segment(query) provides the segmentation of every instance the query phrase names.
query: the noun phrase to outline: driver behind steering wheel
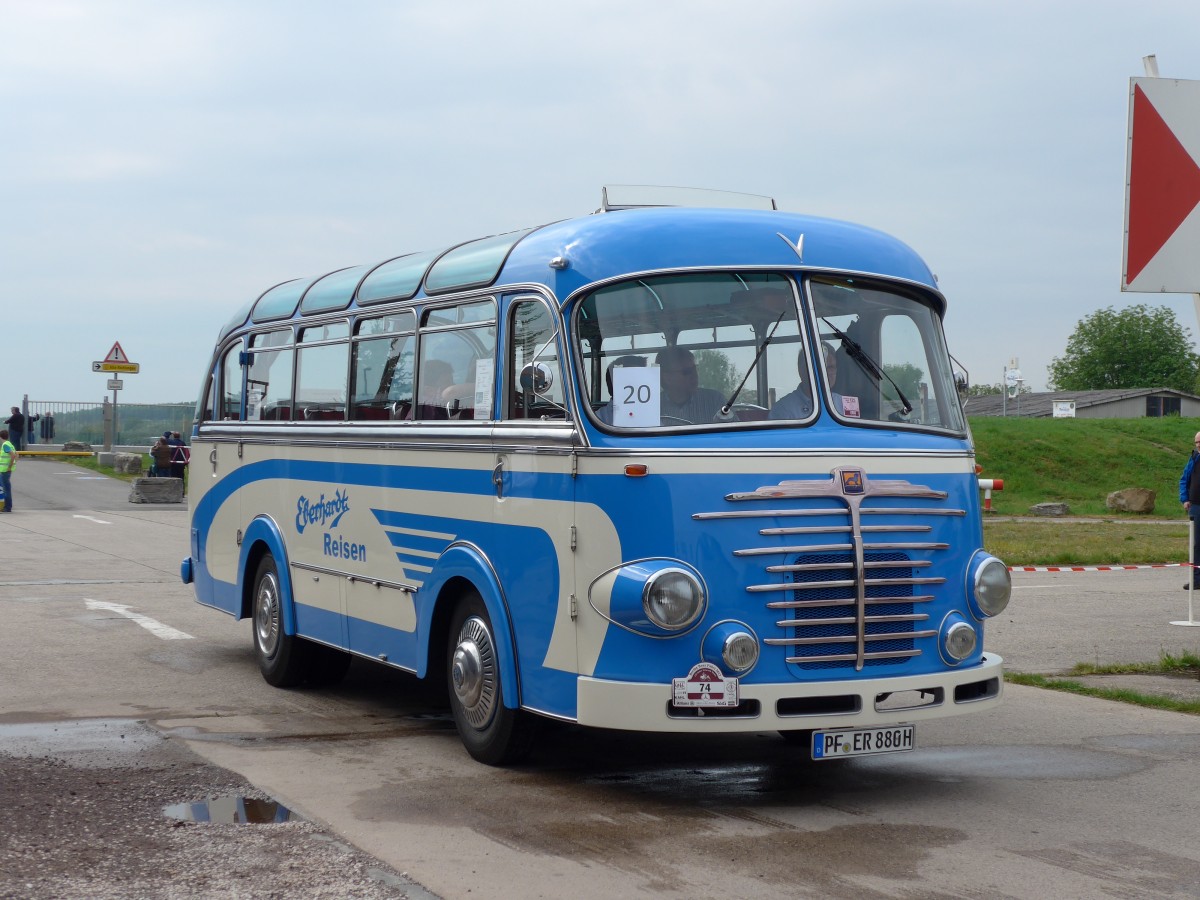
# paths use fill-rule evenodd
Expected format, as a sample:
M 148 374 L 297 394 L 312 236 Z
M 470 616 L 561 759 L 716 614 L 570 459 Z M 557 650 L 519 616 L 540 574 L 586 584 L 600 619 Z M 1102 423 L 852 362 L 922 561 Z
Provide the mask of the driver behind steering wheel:
M 672 424 L 670 420 L 681 420 L 687 423 L 711 423 L 726 400 L 717 390 L 699 387 L 698 370 L 691 350 L 675 346 L 663 348 L 656 356 L 656 363 L 660 369 L 661 396 L 660 401 L 660 412 L 665 424 Z

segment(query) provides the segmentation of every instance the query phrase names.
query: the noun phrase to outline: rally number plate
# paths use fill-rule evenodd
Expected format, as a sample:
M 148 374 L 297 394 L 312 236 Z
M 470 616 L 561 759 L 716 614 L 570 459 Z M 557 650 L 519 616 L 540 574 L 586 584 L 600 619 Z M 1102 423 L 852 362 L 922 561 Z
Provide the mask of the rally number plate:
M 832 731 L 814 731 L 812 735 L 812 759 L 817 760 L 833 759 L 893 752 L 910 751 L 914 749 L 915 725 L 903 725 Z
M 739 700 L 738 679 L 733 677 L 725 677 L 716 666 L 706 662 L 701 662 L 693 667 L 687 676 L 673 679 L 672 690 L 672 705 L 677 708 L 696 707 L 737 707 Z

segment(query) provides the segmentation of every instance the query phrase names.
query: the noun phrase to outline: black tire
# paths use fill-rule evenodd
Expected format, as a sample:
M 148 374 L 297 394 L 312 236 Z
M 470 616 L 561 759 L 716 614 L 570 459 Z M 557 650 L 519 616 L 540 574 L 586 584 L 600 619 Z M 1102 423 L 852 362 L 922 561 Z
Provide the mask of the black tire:
M 309 666 L 305 682 L 312 687 L 329 687 L 340 683 L 344 678 L 349 668 L 352 658 L 348 652 L 330 646 L 311 644 Z
M 252 601 L 252 630 L 255 650 L 261 673 L 268 683 L 277 687 L 291 687 L 299 685 L 308 673 L 312 645 L 294 636 L 284 633 L 282 614 L 283 601 L 277 567 L 273 556 L 268 553 L 260 560 L 255 577 Z
M 497 766 L 516 762 L 529 753 L 534 736 L 535 721 L 528 713 L 505 707 L 500 677 L 500 665 L 490 619 L 480 595 L 473 591 L 461 597 L 454 613 L 449 634 L 446 663 L 450 705 L 459 735 L 469 754 L 479 762 Z

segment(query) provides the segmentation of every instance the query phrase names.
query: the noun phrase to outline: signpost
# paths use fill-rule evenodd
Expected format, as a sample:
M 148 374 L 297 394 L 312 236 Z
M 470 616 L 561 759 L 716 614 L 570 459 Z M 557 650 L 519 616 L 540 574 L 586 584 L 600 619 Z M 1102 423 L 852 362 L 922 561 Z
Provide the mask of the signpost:
M 114 342 L 113 346 L 102 360 L 92 362 L 92 372 L 109 373 L 138 374 L 140 370 L 139 364 L 130 361 L 124 351 L 119 342 Z M 107 388 L 113 392 L 112 403 L 112 415 L 111 432 L 106 432 L 105 441 L 105 451 L 111 451 L 117 432 L 118 421 L 117 414 L 117 399 L 118 393 L 123 387 L 123 379 L 115 377 L 110 377 L 107 382 Z
M 1195 253 L 1200 241 L 1200 82 L 1159 78 L 1155 56 L 1144 58 L 1146 77 L 1130 79 L 1124 253 L 1121 289 L 1128 292 L 1192 293 L 1198 321 L 1200 317 L 1200 254 Z M 1194 615 L 1191 589 L 1187 621 L 1172 621 L 1173 625 L 1200 626 Z M 1197 524 L 1189 518 L 1189 548 L 1194 547 L 1191 531 Z M 1188 556 L 1191 566 L 1200 562 Z
M 1200 242 L 1200 82 L 1150 77 L 1130 79 L 1130 87 L 1124 254 L 1122 291 L 1160 293 L 1200 293 L 1200 259 L 1194 250 Z

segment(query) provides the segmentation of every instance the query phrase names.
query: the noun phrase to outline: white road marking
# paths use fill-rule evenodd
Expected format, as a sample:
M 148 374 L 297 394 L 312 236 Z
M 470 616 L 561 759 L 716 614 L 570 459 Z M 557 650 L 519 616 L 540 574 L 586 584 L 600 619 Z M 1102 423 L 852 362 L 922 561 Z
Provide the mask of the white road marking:
M 98 524 L 108 525 L 113 523 L 109 521 L 103 520 L 92 516 L 76 514 L 72 517 L 79 519 L 83 519 Z
M 110 611 L 131 620 L 160 638 L 166 640 L 194 639 L 192 635 L 180 631 L 139 613 L 133 612 L 130 606 L 85 598 L 85 602 L 88 609 Z

